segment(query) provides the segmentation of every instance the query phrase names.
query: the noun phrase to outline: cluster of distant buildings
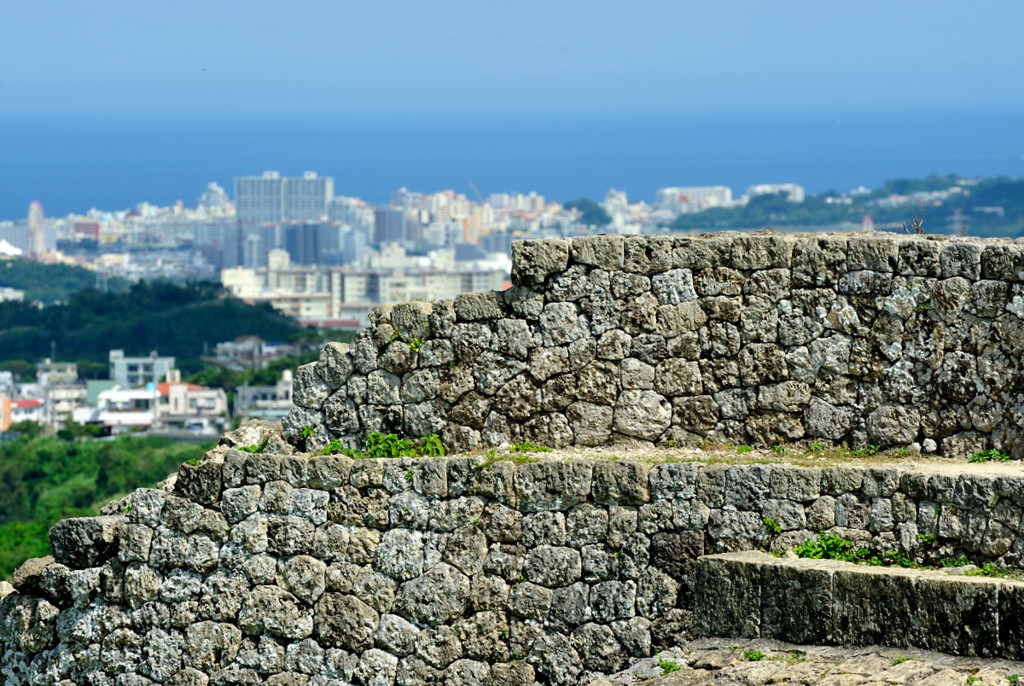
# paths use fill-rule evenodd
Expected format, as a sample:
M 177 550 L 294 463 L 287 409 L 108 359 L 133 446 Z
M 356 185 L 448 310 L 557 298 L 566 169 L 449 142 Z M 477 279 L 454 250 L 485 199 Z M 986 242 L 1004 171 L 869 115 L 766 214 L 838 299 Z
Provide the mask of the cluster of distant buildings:
M 35 381 L 18 383 L 11 371 L 0 370 L 0 434 L 27 420 L 58 431 L 71 423 L 95 426 L 98 434 L 115 435 L 131 431 L 182 432 L 203 435 L 214 435 L 233 417 L 255 417 L 280 421 L 291 408 L 292 372 L 286 369 L 274 384 L 237 388 L 230 408 L 225 390 L 183 382 L 174 357 L 160 356 L 155 350 L 146 356 L 128 356 L 121 350 L 109 350 L 109 379 L 82 380 L 76 363 L 44 360 L 36 365 Z M 217 345 L 208 363 L 235 370 L 265 368 L 270 361 L 294 352 L 289 345 L 278 343 L 267 343 L 256 337 L 247 336 Z
M 680 214 L 740 205 L 759 194 L 784 193 L 792 202 L 803 202 L 804 189 L 794 184 L 755 185 L 737 199 L 727 186 L 677 187 L 659 189 L 654 203 L 630 202 L 623 191 L 610 190 L 601 205 L 612 219 L 608 226 L 585 226 L 581 212 L 548 200 L 536 193 L 494 193 L 485 198 L 471 185 L 473 198 L 450 190 L 424 194 L 401 188 L 383 205 L 372 205 L 356 198 L 334 194 L 334 178 L 310 172 L 291 178 L 270 170 L 261 175 L 235 178 L 233 200 L 219 184 L 211 183 L 192 209 L 179 202 L 170 208 L 141 203 L 131 210 L 112 212 L 92 210 L 85 214 L 45 220 L 40 203 L 33 203 L 27 222 L 0 222 L 0 249 L 31 255 L 36 259 L 73 261 L 95 270 L 100 289 L 116 276 L 131 281 L 157 278 L 219 280 L 233 295 L 251 303 L 264 302 L 306 324 L 352 328 L 367 324 L 367 314 L 382 302 L 453 297 L 464 291 L 500 289 L 509 282 L 511 242 L 527 238 L 581 235 L 597 230 L 624 233 L 655 232 Z M 0 299 L 19 296 L 0 291 Z

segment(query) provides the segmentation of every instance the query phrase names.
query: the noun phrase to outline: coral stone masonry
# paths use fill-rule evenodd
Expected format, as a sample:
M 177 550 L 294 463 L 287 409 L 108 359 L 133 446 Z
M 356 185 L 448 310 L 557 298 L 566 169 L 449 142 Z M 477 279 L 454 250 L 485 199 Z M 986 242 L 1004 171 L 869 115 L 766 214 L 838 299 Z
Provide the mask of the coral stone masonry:
M 972 580 L 926 582 L 924 573 L 861 567 L 845 572 L 770 559 L 765 563 L 701 556 L 762 548 L 783 551 L 815 537 L 824 529 L 882 556 L 894 550 L 926 563 L 962 556 L 1019 567 L 1024 559 L 1024 476 L 1017 465 L 857 462 L 808 467 L 785 464 L 704 464 L 680 461 L 687 453 L 664 451 L 664 464 L 554 453 L 552 459 L 516 464 L 505 454 L 427 458 L 365 459 L 297 453 L 269 426 L 250 425 L 228 435 L 197 465 L 184 464 L 162 489 L 141 489 L 105 507 L 101 517 L 64 520 L 51 529 L 52 558 L 28 561 L 12 577 L 18 589 L 0 599 L 0 677 L 5 685 L 299 684 L 303 686 L 404 686 L 416 684 L 576 685 L 589 683 L 700 633 L 827 642 L 892 641 L 890 629 L 902 621 L 915 630 L 897 637 L 900 642 L 969 654 L 1019 656 L 1020 582 Z M 965 628 L 936 635 L 943 620 L 953 618 Z M 887 608 L 912 607 L 917 620 Z M 262 454 L 237 449 L 265 444 Z
M 384 306 L 350 345 L 332 343 L 295 374 L 294 408 L 281 427 L 251 424 L 229 433 L 197 464 L 185 464 L 157 489 L 140 489 L 104 507 L 99 517 L 64 520 L 50 529 L 51 557 L 26 561 L 0 589 L 0 684 L 68 686 L 418 686 L 579 686 L 605 677 L 701 634 L 838 643 L 886 642 L 981 656 L 1022 657 L 1023 582 L 738 555 L 760 549 L 782 553 L 827 532 L 879 556 L 936 566 L 952 558 L 1012 567 L 1024 565 L 1024 378 L 1024 242 L 879 234 L 785 235 L 765 233 L 700 236 L 604 236 L 514 243 L 513 287 L 501 293 L 470 293 L 451 301 Z M 331 452 L 360 447 L 374 433 L 413 439 L 439 435 L 449 457 L 355 459 Z M 924 460 L 808 459 L 803 466 L 782 463 L 783 451 L 743 452 L 797 440 L 816 448 L 843 443 L 864 456 L 891 447 L 921 452 Z M 1018 462 L 980 465 L 954 460 L 982 449 Z M 687 447 L 730 443 L 729 460 Z M 523 441 L 557 449 L 523 458 Z
M 626 438 L 693 446 L 704 440 L 765 446 L 796 440 L 843 443 L 855 448 L 904 446 L 958 457 L 993 447 L 1023 457 L 1024 396 L 1020 358 L 1024 352 L 1024 241 L 872 233 L 796 235 L 726 233 L 700 236 L 598 236 L 513 243 L 513 287 L 503 292 L 467 293 L 452 301 L 407 303 L 379 308 L 351 345 L 329 344 L 317 362 L 299 369 L 295 379 L 295 409 L 285 422 L 285 437 L 298 447 L 315 451 L 334 440 L 356 448 L 370 432 L 393 433 L 414 438 L 437 433 L 452 451 L 527 441 L 550 446 L 598 446 Z

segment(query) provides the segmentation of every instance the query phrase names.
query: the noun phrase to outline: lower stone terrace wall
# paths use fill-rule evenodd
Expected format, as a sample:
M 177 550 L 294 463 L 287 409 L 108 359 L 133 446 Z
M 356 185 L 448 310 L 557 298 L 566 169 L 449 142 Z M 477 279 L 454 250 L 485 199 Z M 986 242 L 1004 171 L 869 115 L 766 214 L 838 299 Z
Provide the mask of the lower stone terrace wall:
M 871 234 L 840 235 L 716 234 L 704 236 L 601 236 L 513 243 L 513 287 L 501 293 L 466 293 L 451 301 L 383 306 L 371 315 L 373 326 L 358 333 L 352 346 L 329 344 L 317 363 L 299 368 L 295 378 L 294 410 L 285 423 L 286 438 L 299 448 L 317 449 L 335 439 L 356 448 L 371 431 L 418 437 L 438 432 L 452 451 L 527 440 L 550 446 L 606 444 L 624 438 L 693 445 L 703 440 L 768 445 L 802 439 L 847 443 L 855 447 L 913 446 L 927 452 L 962 455 L 993 446 L 1024 458 L 1024 381 L 1020 361 L 1024 351 L 1024 241 Z
M 0 678 L 4 683 L 116 685 L 295 684 L 310 686 L 447 684 L 470 685 L 577 684 L 686 638 L 691 624 L 696 561 L 703 553 L 789 546 L 829 529 L 877 551 L 902 550 L 930 559 L 961 554 L 1019 565 L 1024 555 L 1021 520 L 1024 503 L 1024 476 L 1008 469 L 977 473 L 888 466 L 807 468 L 778 465 L 646 464 L 622 461 L 551 461 L 517 465 L 462 457 L 354 461 L 336 456 L 253 454 L 221 446 L 197 466 L 183 465 L 170 490 L 139 490 L 104 509 L 105 517 L 61 521 L 50 531 L 54 560 L 29 561 L 13 578 L 19 590 L 0 601 Z M 223 440 L 233 445 L 250 445 L 270 436 L 267 451 L 291 452 L 280 439 L 255 426 Z M 773 518 L 782 532 L 773 536 L 763 522 Z M 934 544 L 923 543 L 919 534 L 935 535 Z
M 796 644 L 912 647 L 964 656 L 999 657 L 1015 660 L 1024 659 L 1024 582 L 982 577 L 951 575 L 935 570 L 888 568 L 825 560 L 783 559 L 756 552 L 703 556 L 698 563 L 694 610 L 694 632 L 699 635 L 735 638 L 771 638 Z M 962 683 L 962 679 L 946 683 Z

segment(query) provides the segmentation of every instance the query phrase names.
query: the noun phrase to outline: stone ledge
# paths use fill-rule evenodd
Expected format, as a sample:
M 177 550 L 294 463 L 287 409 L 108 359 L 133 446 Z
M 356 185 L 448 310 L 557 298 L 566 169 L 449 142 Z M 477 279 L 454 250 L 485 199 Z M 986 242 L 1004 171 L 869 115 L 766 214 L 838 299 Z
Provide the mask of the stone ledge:
M 872 567 L 837 561 L 777 558 L 758 551 L 702 556 L 697 563 L 694 630 L 697 635 L 742 638 L 770 638 L 796 643 L 828 645 L 881 645 L 918 648 L 966 656 L 997 657 L 1018 660 L 1024 658 L 1024 583 L 983 577 L 952 576 L 937 570 Z

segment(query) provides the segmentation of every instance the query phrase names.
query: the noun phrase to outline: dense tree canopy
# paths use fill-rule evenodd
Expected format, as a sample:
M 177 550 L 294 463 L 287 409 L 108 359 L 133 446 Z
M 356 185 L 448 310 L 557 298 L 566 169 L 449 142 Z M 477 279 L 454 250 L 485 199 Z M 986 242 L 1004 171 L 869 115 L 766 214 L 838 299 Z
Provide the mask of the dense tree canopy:
M 21 258 L 0 259 L 0 287 L 8 287 L 25 291 L 25 300 L 30 301 L 39 301 L 47 304 L 66 300 L 74 293 L 96 285 L 96 273 L 82 267 L 62 264 L 49 265 Z
M 15 360 L 31 362 L 50 355 L 53 341 L 58 359 L 106 364 L 109 350 L 121 348 L 129 355 L 145 355 L 153 350 L 178 358 L 178 364 L 185 372 L 200 369 L 204 343 L 211 349 L 218 342 L 232 340 L 242 335 L 255 335 L 267 340 L 287 340 L 302 329 L 296 323 L 272 309 L 269 305 L 251 306 L 225 295 L 218 283 L 200 282 L 179 286 L 164 282 L 140 282 L 125 293 L 104 293 L 88 288 L 72 295 L 66 303 L 40 308 L 30 303 L 0 303 L 0 366 Z
M 611 218 L 601 206 L 591 200 L 585 198 L 563 204 L 566 209 L 578 209 L 581 213 L 581 222 L 588 225 L 601 227 L 606 226 L 611 222 Z
M 0 578 L 9 577 L 14 568 L 26 558 L 44 555 L 48 552 L 47 528 L 63 517 L 99 514 L 99 507 L 115 497 L 140 487 L 153 486 L 179 467 L 182 462 L 199 457 L 212 445 L 174 443 L 168 439 L 153 437 L 124 437 L 113 440 L 64 441 L 50 436 L 40 436 L 35 424 L 13 427 L 21 434 L 21 439 L 0 444 Z

